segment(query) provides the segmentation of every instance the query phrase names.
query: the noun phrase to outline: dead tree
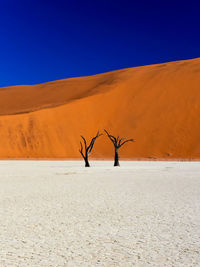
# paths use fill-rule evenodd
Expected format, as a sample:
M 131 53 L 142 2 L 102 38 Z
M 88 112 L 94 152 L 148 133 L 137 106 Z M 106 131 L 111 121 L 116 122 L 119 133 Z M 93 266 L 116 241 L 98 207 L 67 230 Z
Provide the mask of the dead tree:
M 126 141 L 126 138 L 119 138 L 119 135 L 117 138 L 111 135 L 105 130 L 104 130 L 106 133 L 109 139 L 110 139 L 114 146 L 115 151 L 114 166 L 120 166 L 119 161 L 119 152 L 118 152 L 120 147 L 124 145 L 125 143 L 129 142 L 133 142 L 136 140 L 132 139 L 127 139 Z
M 81 137 L 83 140 L 83 144 L 82 144 L 81 140 L 80 142 L 81 148 L 80 147 L 79 151 L 83 158 L 85 162 L 85 167 L 90 167 L 89 161 L 88 158 L 93 148 L 95 142 L 98 137 L 102 135 L 103 134 L 99 134 L 99 131 L 98 131 L 95 137 L 91 140 L 89 145 L 87 145 L 87 143 L 86 139 L 82 136 Z M 84 144 L 84 148 L 83 150 L 83 145 Z

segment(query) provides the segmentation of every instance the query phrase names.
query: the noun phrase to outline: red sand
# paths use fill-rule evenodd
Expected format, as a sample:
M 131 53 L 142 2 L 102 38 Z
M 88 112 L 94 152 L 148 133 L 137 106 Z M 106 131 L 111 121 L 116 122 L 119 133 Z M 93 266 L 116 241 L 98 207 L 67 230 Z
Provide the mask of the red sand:
M 138 159 L 142 158 L 183 159 L 200 159 L 200 58 L 197 59 L 126 69 L 93 76 L 61 80 L 37 85 L 0 88 L 0 158 L 80 158 L 79 149 L 80 134 L 88 138 L 96 134 L 97 129 L 101 131 L 105 128 L 113 134 L 136 139 L 135 143 L 128 143 L 121 148 L 120 154 L 121 158 Z M 92 154 L 93 158 L 113 158 L 113 146 L 105 135 L 97 140 Z

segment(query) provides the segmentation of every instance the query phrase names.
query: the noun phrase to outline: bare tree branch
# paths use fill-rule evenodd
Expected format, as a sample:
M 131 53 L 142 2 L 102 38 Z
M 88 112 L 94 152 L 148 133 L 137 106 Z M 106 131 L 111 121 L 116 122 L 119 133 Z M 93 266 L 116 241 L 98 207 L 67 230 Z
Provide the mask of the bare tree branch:
M 121 138 L 119 141 L 118 145 L 119 144 L 120 147 L 122 141 L 126 139 L 127 138 Z
M 80 150 L 81 154 L 83 150 L 83 146 L 81 140 L 80 142 L 81 147 Z
M 82 138 L 84 142 L 85 148 L 86 150 L 87 144 L 86 140 L 82 135 L 81 138 Z
M 79 151 L 84 159 L 85 161 L 85 166 L 87 167 L 91 166 L 89 164 L 88 157 L 92 150 L 94 146 L 94 144 L 97 138 L 103 134 L 98 133 L 100 132 L 98 131 L 95 137 L 94 136 L 90 142 L 89 146 L 88 147 L 86 139 L 82 136 L 80 137 L 83 139 L 85 150 L 83 154 L 83 147 L 82 142 L 80 142 L 81 146 L 81 149 Z
M 93 138 L 90 143 L 90 144 L 87 149 L 88 153 L 89 154 L 90 154 L 93 148 L 95 140 L 97 139 L 95 138 Z
M 83 153 L 83 146 L 81 141 L 80 140 L 81 149 L 80 147 L 79 151 L 81 154 L 84 159 L 85 157 Z
M 104 129 L 104 130 L 109 138 L 113 143 L 114 145 L 117 144 L 117 139 L 113 136 L 108 133 L 107 130 Z
M 127 139 L 125 138 L 119 138 L 119 136 L 117 136 L 117 138 L 111 135 L 104 129 L 104 130 L 106 133 L 108 137 L 112 142 L 114 146 L 115 152 L 114 166 L 120 166 L 119 163 L 119 156 L 118 151 L 120 147 L 124 145 L 124 144 L 128 142 L 132 142 L 136 140 L 132 139 L 125 140 Z
M 132 139 L 127 139 L 129 140 L 126 140 L 119 145 L 119 147 L 123 146 L 125 143 L 130 142 L 134 142 L 136 140 Z
M 95 142 L 98 137 L 102 135 L 103 134 L 99 134 L 99 130 L 94 138 L 92 138 L 92 139 L 90 143 L 90 144 L 87 149 L 88 149 L 88 153 L 91 153 L 92 150 Z

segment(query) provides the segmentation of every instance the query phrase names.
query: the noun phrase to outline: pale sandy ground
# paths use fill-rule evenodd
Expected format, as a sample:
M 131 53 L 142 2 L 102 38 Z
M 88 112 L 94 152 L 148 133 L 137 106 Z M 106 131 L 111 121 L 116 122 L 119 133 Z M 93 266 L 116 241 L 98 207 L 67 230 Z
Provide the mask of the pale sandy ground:
M 200 266 L 200 163 L 174 162 L 121 162 L 121 168 L 112 168 L 112 162 L 92 162 L 93 168 L 87 169 L 83 168 L 82 162 L 28 161 L 0 161 L 0 266 L 37 266 L 84 266 L 157 266 L 162 267 L 167 266 Z

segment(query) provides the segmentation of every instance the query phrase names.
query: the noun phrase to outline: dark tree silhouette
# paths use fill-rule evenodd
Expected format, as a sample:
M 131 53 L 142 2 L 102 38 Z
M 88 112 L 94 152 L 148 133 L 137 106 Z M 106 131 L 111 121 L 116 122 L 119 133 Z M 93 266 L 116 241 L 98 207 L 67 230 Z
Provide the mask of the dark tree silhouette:
M 80 142 L 81 148 L 80 147 L 79 151 L 81 154 L 85 162 L 85 167 L 90 167 L 90 166 L 88 158 L 93 148 L 95 142 L 98 137 L 102 135 L 103 134 L 98 133 L 100 132 L 98 131 L 95 137 L 91 138 L 93 139 L 91 140 L 89 145 L 87 145 L 87 143 L 86 139 L 82 136 L 81 137 L 83 140 L 83 144 L 82 144 L 81 140 Z M 84 144 L 84 148 L 83 150 L 83 145 Z
M 119 161 L 119 152 L 118 152 L 120 147 L 124 145 L 125 143 L 129 142 L 133 142 L 136 140 L 132 139 L 127 139 L 126 141 L 126 138 L 119 138 L 119 135 L 117 138 L 111 135 L 104 129 L 104 130 L 106 133 L 109 139 L 110 139 L 114 146 L 115 151 L 114 166 L 120 166 Z

